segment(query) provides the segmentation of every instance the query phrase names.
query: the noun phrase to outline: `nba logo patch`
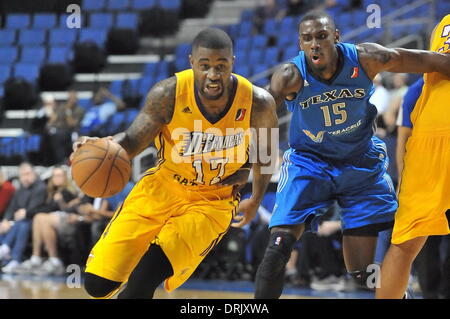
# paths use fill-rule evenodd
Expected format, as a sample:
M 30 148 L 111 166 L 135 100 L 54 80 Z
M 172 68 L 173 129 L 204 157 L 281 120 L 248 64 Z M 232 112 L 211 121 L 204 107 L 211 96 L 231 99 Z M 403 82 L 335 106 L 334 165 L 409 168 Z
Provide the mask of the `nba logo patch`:
M 281 242 L 282 238 L 279 236 L 278 236 L 275 241 L 275 245 L 279 246 Z
M 351 77 L 353 79 L 358 77 L 359 73 L 359 69 L 358 67 L 354 67 L 353 70 Z
M 244 120 L 246 112 L 246 109 L 238 109 L 238 112 L 237 110 L 235 121 L 240 121 Z

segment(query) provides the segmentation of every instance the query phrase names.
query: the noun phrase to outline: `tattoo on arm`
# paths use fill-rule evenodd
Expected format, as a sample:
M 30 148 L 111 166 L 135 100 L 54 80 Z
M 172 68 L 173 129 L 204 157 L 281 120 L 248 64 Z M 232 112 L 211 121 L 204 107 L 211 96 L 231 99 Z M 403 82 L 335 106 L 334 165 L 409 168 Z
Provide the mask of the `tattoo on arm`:
M 145 149 L 155 138 L 162 129 L 164 125 L 168 124 L 172 118 L 175 104 L 176 82 L 176 78 L 173 77 L 166 80 L 161 81 L 152 88 L 147 96 L 145 105 L 128 129 L 124 132 L 118 134 L 113 138 L 122 145 L 129 155 L 131 159 Z

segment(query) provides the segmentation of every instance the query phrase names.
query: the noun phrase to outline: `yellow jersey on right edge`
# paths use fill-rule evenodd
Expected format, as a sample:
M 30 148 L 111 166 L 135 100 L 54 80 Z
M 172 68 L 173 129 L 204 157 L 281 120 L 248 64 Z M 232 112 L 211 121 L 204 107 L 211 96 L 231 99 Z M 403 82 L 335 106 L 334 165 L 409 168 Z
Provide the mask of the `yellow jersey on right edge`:
M 414 128 L 413 133 L 421 130 L 428 131 L 448 131 L 450 134 L 450 117 L 448 112 L 450 111 L 450 78 L 438 72 L 424 74 L 424 84 L 421 95 L 418 100 L 411 115 L 411 120 Z M 450 53 L 450 14 L 447 14 L 436 27 L 434 36 L 431 43 L 431 51 L 446 53 Z

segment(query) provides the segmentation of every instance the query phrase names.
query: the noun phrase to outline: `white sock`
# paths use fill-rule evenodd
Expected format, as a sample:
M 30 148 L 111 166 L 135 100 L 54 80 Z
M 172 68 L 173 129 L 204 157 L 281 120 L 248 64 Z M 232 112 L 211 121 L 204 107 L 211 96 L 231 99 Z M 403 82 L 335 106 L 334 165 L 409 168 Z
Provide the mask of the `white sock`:
M 36 265 L 37 264 L 41 264 L 42 262 L 42 258 L 40 256 L 32 255 L 30 259 L 31 263 Z
M 57 257 L 50 257 L 49 260 L 54 266 L 57 266 L 62 265 L 62 261 Z
M 0 247 L 2 255 L 8 255 L 10 252 L 10 247 L 8 245 L 4 244 L 3 243 Z

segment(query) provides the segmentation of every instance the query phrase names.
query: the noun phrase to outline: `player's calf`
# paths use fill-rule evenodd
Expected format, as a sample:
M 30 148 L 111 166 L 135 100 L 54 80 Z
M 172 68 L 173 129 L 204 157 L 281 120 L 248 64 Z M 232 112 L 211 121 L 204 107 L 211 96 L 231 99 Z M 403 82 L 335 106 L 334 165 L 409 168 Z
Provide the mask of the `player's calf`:
M 109 298 L 113 296 L 119 289 L 122 284 L 121 282 L 112 281 L 96 275 L 89 273 L 85 273 L 84 286 L 85 290 L 91 297 L 96 298 Z

